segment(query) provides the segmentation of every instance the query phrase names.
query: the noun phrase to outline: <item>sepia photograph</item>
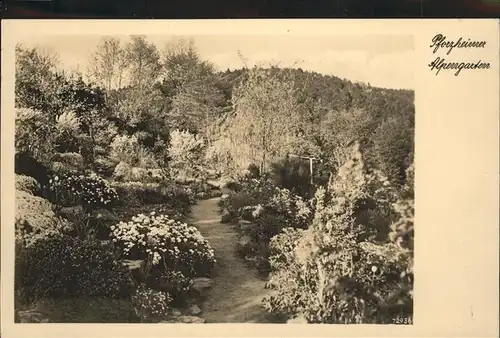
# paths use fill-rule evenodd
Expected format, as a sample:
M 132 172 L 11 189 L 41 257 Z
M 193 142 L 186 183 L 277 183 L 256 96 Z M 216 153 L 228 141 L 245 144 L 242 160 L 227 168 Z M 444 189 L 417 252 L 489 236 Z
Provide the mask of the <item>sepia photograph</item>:
M 16 323 L 255 323 L 412 324 L 413 305 L 414 123 L 415 118 L 413 69 L 405 66 L 414 53 L 413 36 L 404 35 L 303 37 L 291 36 L 165 36 L 132 35 L 112 36 L 90 35 L 63 37 L 53 35 L 18 41 L 15 52 L 15 184 L 16 192 L 15 311 Z
M 499 20 L 446 20 L 2 20 L 1 77 L 1 337 L 9 337 L 417 337 L 496 337 L 499 329 L 499 155 Z

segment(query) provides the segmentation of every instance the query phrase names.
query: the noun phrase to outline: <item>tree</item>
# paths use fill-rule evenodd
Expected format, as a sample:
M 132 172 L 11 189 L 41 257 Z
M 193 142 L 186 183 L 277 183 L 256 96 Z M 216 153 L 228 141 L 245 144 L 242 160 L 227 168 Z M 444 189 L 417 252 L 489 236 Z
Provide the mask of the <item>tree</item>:
M 61 108 L 61 103 L 59 99 L 59 88 L 57 84 L 63 77 L 57 70 L 58 56 L 39 47 L 27 48 L 18 43 L 15 48 L 16 60 L 15 103 L 16 107 L 34 109 L 52 115 L 53 120 Z
M 96 49 L 92 54 L 90 60 L 90 64 L 88 70 L 89 77 L 95 81 L 99 85 L 108 93 L 113 89 L 123 88 L 125 71 L 127 66 L 125 50 L 121 45 L 121 39 L 106 37 L 101 40 Z
M 160 87 L 166 99 L 169 120 L 173 128 L 186 129 L 195 132 L 207 132 L 207 127 L 214 118 L 218 116 L 225 103 L 224 93 L 218 86 L 218 80 L 215 74 L 213 65 L 209 62 L 201 59 L 192 41 L 181 40 L 167 45 L 163 57 L 164 72 Z
M 234 113 L 231 118 L 229 130 L 231 141 L 238 146 L 239 155 L 247 158 L 248 164 L 255 163 L 260 164 L 261 172 L 265 171 L 267 166 L 292 151 L 300 140 L 304 138 L 299 129 L 301 118 L 298 104 L 296 100 L 293 82 L 280 79 L 271 75 L 269 70 L 255 68 L 250 71 L 246 80 L 233 91 L 233 101 Z
M 406 170 L 409 166 L 412 160 L 414 145 L 414 130 L 410 120 L 401 116 L 394 116 L 388 118 L 380 124 L 373 134 L 373 146 L 372 153 L 374 158 L 373 160 L 390 179 L 395 184 L 401 186 L 405 183 Z
M 159 77 L 161 70 L 160 55 L 155 45 L 147 41 L 144 36 L 132 36 L 125 48 L 125 59 L 127 64 L 128 82 L 130 86 L 139 90 L 140 91 L 152 87 Z

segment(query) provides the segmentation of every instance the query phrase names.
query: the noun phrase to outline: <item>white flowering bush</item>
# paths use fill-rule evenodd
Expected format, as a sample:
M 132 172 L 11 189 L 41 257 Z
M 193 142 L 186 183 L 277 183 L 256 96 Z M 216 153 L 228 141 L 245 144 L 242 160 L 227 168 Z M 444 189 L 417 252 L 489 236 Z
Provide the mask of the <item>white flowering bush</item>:
M 146 260 L 152 263 L 151 275 L 155 277 L 164 276 L 171 271 L 179 271 L 184 276 L 189 278 L 209 275 L 215 261 L 214 252 L 209 244 L 195 227 L 173 219 L 163 214 L 157 215 L 152 211 L 149 215 L 143 214 L 136 215 L 128 222 L 123 221 L 111 227 L 113 240 L 118 248 L 120 248 L 123 258 L 133 260 Z
M 136 290 L 132 298 L 132 302 L 136 313 L 141 320 L 143 322 L 148 320 L 154 318 L 162 317 L 168 313 L 170 303 L 172 300 L 171 296 L 167 293 L 149 288 L 144 284 L 141 284 Z
M 116 190 L 109 185 L 108 181 L 94 174 L 88 175 L 71 175 L 61 174 L 53 176 L 49 181 L 49 188 L 51 195 L 51 199 L 56 203 L 60 205 L 69 206 L 80 205 L 88 209 L 99 208 L 107 208 L 111 207 L 117 202 L 118 196 Z
M 190 132 L 176 129 L 170 133 L 170 145 L 168 149 L 168 153 L 171 160 L 169 164 L 172 171 L 172 175 L 175 177 L 179 175 L 189 177 L 196 177 L 201 173 L 196 166 L 201 163 L 205 142 L 202 136 L 191 133 Z

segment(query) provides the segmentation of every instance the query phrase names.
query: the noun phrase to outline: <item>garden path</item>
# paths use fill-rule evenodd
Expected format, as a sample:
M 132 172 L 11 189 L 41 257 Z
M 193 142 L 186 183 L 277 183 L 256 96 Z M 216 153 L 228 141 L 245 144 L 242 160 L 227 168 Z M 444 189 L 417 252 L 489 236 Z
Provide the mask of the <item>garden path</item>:
M 260 278 L 255 270 L 247 266 L 244 260 L 238 257 L 236 253 L 236 244 L 238 240 L 238 234 L 232 225 L 220 223 L 221 218 L 219 213 L 218 198 L 201 200 L 193 207 L 190 222 L 197 227 L 201 233 L 208 241 L 214 250 L 217 261 L 214 271 L 214 283 L 212 287 L 207 293 L 206 301 L 199 307 L 203 310 L 201 317 L 205 318 L 207 323 L 267 323 L 276 322 L 271 314 L 267 313 L 261 304 L 262 300 L 266 294 L 265 281 Z

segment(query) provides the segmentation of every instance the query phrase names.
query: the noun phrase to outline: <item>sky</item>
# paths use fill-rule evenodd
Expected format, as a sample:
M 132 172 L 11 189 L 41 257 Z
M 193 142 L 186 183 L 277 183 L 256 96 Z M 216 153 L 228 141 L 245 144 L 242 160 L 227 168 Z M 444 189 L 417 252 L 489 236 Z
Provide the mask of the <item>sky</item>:
M 240 36 L 234 35 L 164 36 L 154 35 L 146 36 L 147 40 L 155 44 L 161 52 L 166 45 L 180 38 L 192 39 L 201 57 L 212 62 L 220 70 L 240 68 L 244 65 L 238 54 L 239 50 L 247 61 L 247 66 L 277 64 L 282 67 L 300 68 L 351 80 L 369 83 L 373 86 L 398 89 L 414 89 L 414 44 L 412 36 L 404 35 L 340 35 L 316 36 L 307 35 L 279 36 L 268 35 Z M 28 46 L 40 46 L 58 54 L 62 67 L 69 69 L 78 69 L 85 73 L 89 62 L 89 57 L 103 36 L 95 35 L 68 36 L 64 35 L 39 36 L 24 39 L 20 42 Z M 115 36 L 127 42 L 129 36 Z

